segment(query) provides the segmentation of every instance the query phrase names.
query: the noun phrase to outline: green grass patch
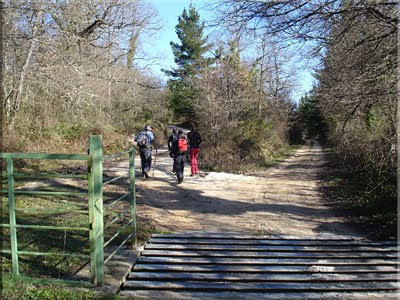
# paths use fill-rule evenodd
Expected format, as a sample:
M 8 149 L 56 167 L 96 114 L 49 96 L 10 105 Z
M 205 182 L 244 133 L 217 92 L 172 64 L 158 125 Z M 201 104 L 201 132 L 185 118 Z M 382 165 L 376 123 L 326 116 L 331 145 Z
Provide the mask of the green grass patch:
M 100 297 L 97 293 L 74 293 L 71 289 L 57 288 L 42 286 L 33 281 L 29 281 L 26 276 L 37 279 L 50 279 L 75 280 L 74 275 L 88 262 L 90 250 L 89 231 L 74 231 L 73 230 L 17 228 L 18 251 L 43 252 L 62 254 L 64 253 L 89 255 L 87 258 L 76 257 L 32 255 L 22 254 L 18 255 L 20 276 L 14 277 L 10 275 L 7 284 L 7 299 L 119 299 L 115 297 Z M 65 226 L 89 228 L 89 213 L 77 213 L 70 210 L 81 210 L 88 211 L 87 181 L 83 179 L 73 179 L 59 180 L 55 178 L 49 178 L 16 179 L 15 186 L 24 190 L 29 189 L 36 191 L 61 192 L 82 192 L 84 195 L 52 195 L 30 194 L 15 194 L 15 205 L 17 209 L 23 209 L 16 212 L 17 225 Z M 104 186 L 104 225 L 106 226 L 117 217 L 122 217 L 105 229 L 104 241 L 108 241 L 112 237 L 130 220 L 130 207 L 128 197 L 110 207 L 106 205 L 129 191 L 129 181 L 120 179 L 109 185 Z M 76 174 L 86 174 L 86 163 L 65 161 L 65 164 L 50 160 L 39 160 L 45 163 L 30 164 L 30 161 L 15 165 L 15 172 L 25 173 Z M 146 221 L 138 220 L 137 237 L 139 245 L 143 244 L 152 233 L 164 233 L 157 230 Z M 105 252 L 105 258 L 121 244 L 131 232 L 131 226 L 127 226 L 108 246 Z M 0 218 L 0 223 L 9 224 L 8 199 L 6 193 L 0 200 L 2 207 Z M 9 274 L 12 270 L 12 263 L 11 254 L 5 253 L 1 254 L 2 261 L 1 268 L 2 274 Z M 2 227 L 2 250 L 11 250 L 10 228 Z M 110 150 L 119 149 L 117 143 L 104 145 Z M 24 289 L 23 291 L 13 294 L 13 290 Z M 132 241 L 128 241 L 124 247 L 129 247 Z M 69 210 L 64 213 L 58 210 Z M 8 186 L 3 183 L 3 189 Z
M 2 273 L 2 295 L 3 299 L 12 300 L 52 300 L 56 299 L 69 300 L 89 300 L 96 299 L 113 300 L 122 299 L 116 295 L 101 295 L 93 289 L 74 288 L 70 287 L 53 285 L 39 285 L 30 278 L 23 276 L 16 276 L 9 273 Z
M 88 228 L 89 221 L 88 214 L 84 214 L 68 212 L 64 213 L 60 212 L 50 212 L 49 209 L 68 209 L 87 210 L 87 199 L 76 197 L 62 197 L 31 195 L 16 195 L 15 200 L 16 208 L 22 209 L 29 209 L 29 211 L 16 211 L 16 220 L 18 225 L 28 225 L 82 227 Z M 85 254 L 89 255 L 89 235 L 88 231 L 74 231 L 54 229 L 17 228 L 17 236 L 18 250 L 22 251 L 55 253 L 59 254 L 66 253 Z M 21 274 L 28 274 L 31 276 L 44 277 L 48 276 L 58 278 L 67 278 L 85 262 L 85 258 L 54 256 L 45 256 L 19 255 L 19 267 Z M 2 231 L 3 240 L 2 245 L 2 249 L 7 250 L 11 250 L 10 239 L 10 232 L 8 228 L 3 228 Z M 1 223 L 9 224 L 9 219 L 7 204 L 7 200 L 4 196 L 1 201 L 2 206 Z M 2 267 L 5 272 L 11 271 L 12 267 L 10 254 L 3 254 L 3 262 Z
M 17 209 L 28 209 L 28 211 L 16 211 L 17 224 L 22 225 L 60 226 L 89 228 L 89 215 L 84 213 L 75 213 L 70 210 L 79 210 L 88 211 L 88 199 L 86 195 L 76 196 L 32 195 L 19 194 L 15 196 L 15 204 Z M 89 231 L 83 231 L 30 229 L 32 228 L 19 228 L 16 233 L 19 251 L 80 254 L 89 255 L 90 251 Z M 114 204 L 110 207 L 106 203 L 111 203 L 127 191 L 128 183 L 122 182 L 106 186 L 104 193 L 104 206 L 105 210 L 104 225 L 112 224 L 105 229 L 104 242 L 108 240 L 121 230 L 118 236 L 111 241 L 105 250 L 105 257 L 120 245 L 129 235 L 132 231 L 129 225 L 122 229 L 130 221 L 130 205 L 127 198 Z M 19 255 L 19 269 L 21 274 L 39 278 L 46 278 L 73 279 L 73 275 L 87 262 L 89 258 L 54 256 L 47 256 Z M 152 233 L 161 233 L 145 222 L 138 222 L 137 239 L 139 244 L 143 244 Z M 83 191 L 80 187 L 64 185 L 58 186 L 46 186 L 34 188 L 36 190 L 57 191 L 61 190 L 69 192 L 74 191 Z M 1 204 L 3 208 L 0 217 L 0 221 L 5 224 L 9 224 L 8 205 L 8 197 L 1 197 Z M 11 249 L 10 229 L 2 227 L 2 234 L 3 238 L 2 249 L 7 250 Z M 11 273 L 12 267 L 11 254 L 2 254 L 2 271 Z M 131 244 L 130 240 L 124 244 L 126 248 Z M 68 210 L 68 212 L 50 211 L 55 210 Z

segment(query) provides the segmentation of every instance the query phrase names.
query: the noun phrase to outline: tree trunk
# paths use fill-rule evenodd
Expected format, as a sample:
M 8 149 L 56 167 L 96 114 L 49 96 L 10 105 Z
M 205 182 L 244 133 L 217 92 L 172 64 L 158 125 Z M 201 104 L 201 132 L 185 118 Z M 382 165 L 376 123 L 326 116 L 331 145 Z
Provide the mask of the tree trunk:
M 14 104 L 11 111 L 10 118 L 9 129 L 13 129 L 15 120 L 15 116 L 16 116 L 19 110 L 21 104 L 24 85 L 26 76 L 28 72 L 29 67 L 31 63 L 31 59 L 35 48 L 37 44 L 38 40 L 37 36 L 39 31 L 41 21 L 43 12 L 41 9 L 38 9 L 38 12 L 35 23 L 33 28 L 32 39 L 29 46 L 26 58 L 21 70 L 19 79 L 18 83 L 18 87 L 16 90 Z

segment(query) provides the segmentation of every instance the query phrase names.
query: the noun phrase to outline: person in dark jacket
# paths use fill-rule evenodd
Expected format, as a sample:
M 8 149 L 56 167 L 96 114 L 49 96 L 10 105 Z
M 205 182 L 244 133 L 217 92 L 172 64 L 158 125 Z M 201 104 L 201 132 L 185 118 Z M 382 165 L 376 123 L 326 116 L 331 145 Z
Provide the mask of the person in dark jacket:
M 199 155 L 200 151 L 200 145 L 202 141 L 201 137 L 198 131 L 196 130 L 194 125 L 191 125 L 190 131 L 187 136 L 188 138 L 189 146 L 190 150 L 191 170 L 191 175 L 189 176 L 194 176 L 199 173 L 198 172 L 198 166 L 197 159 Z
M 150 125 L 146 125 L 144 129 L 144 131 L 140 131 L 133 140 L 138 143 L 137 144 L 139 148 L 139 152 L 141 160 L 142 174 L 143 178 L 149 178 L 149 174 L 152 162 L 152 149 L 151 145 L 155 145 L 154 146 L 157 152 L 157 149 L 153 133 L 152 132 L 152 128 Z
M 176 140 L 177 140 L 178 136 L 177 129 L 175 128 L 172 129 L 172 134 L 169 136 L 168 141 L 168 147 L 171 159 L 172 158 L 174 158 L 174 154 L 172 150 L 173 145 Z M 173 166 L 172 173 L 176 173 L 176 169 L 175 160 L 173 162 Z
M 175 167 L 177 177 L 178 181 L 178 184 L 182 183 L 184 175 L 184 166 L 186 162 L 186 152 L 188 151 L 179 151 L 178 146 L 180 138 L 181 139 L 185 139 L 186 141 L 186 137 L 184 134 L 182 130 L 178 130 L 178 132 L 177 139 L 174 141 L 172 149 L 173 150 Z

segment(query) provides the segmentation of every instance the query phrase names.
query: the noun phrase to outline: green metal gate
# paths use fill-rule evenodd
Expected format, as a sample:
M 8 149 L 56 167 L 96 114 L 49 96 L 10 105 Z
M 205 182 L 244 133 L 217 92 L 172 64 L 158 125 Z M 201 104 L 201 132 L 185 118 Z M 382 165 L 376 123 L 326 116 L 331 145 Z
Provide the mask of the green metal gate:
M 103 159 L 102 146 L 102 137 L 98 135 L 89 136 L 89 145 L 88 154 L 48 154 L 26 153 L 0 153 L 0 159 L 6 160 L 7 172 L 2 178 L 6 177 L 7 189 L 1 192 L 8 194 L 8 204 L 6 208 L 9 216 L 9 223 L 0 225 L 10 229 L 10 249 L 1 249 L 1 253 L 11 254 L 13 274 L 17 275 L 20 273 L 18 260 L 20 255 L 51 256 L 66 256 L 77 257 L 90 260 L 91 283 L 95 286 L 102 286 L 104 282 L 104 266 L 112 257 L 127 241 L 131 240 L 132 245 L 136 247 L 136 210 L 135 181 L 134 148 L 132 147 L 127 151 Z M 104 243 L 105 230 L 108 226 L 104 224 L 103 186 L 116 181 L 125 176 L 119 176 L 103 183 L 103 161 L 124 155 L 129 154 L 129 192 L 113 201 L 113 203 L 129 198 L 129 212 L 130 216 L 128 224 L 124 225 L 123 229 L 130 227 L 130 233 L 112 253 L 105 258 L 104 249 L 124 230 L 120 230 Z M 88 210 L 68 210 L 58 209 L 53 212 L 61 213 L 72 212 L 80 214 L 88 214 L 86 226 L 80 227 L 21 224 L 17 223 L 16 214 L 20 211 L 29 211 L 29 208 L 22 208 L 16 207 L 15 197 L 20 194 L 66 196 L 87 195 Z M 87 231 L 89 235 L 90 255 L 76 253 L 60 253 L 44 252 L 22 251 L 18 250 L 18 228 L 26 228 L 39 230 Z M 87 175 L 73 174 L 48 174 L 44 173 L 28 174 L 14 172 L 14 162 L 17 159 L 73 160 L 87 162 Z M 35 179 L 42 178 L 83 178 L 87 180 L 87 192 L 44 191 L 36 190 L 24 190 L 15 188 L 15 180 L 19 178 L 31 178 Z M 85 285 L 85 282 L 74 282 L 63 280 L 57 280 L 63 283 Z M 54 283 L 56 280 L 36 280 L 42 283 Z M 117 218 L 110 222 L 116 222 Z

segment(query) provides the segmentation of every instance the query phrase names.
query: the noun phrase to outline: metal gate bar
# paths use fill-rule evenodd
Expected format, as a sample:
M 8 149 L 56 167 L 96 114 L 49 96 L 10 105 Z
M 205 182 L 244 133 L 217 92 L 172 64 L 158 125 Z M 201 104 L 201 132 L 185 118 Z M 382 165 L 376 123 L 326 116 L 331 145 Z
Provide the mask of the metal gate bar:
M 3 183 L 7 183 L 7 189 L 0 192 L 8 194 L 8 205 L 9 223 L 0 225 L 10 229 L 11 250 L 1 248 L 0 253 L 11 254 L 13 273 L 19 275 L 19 268 L 18 259 L 19 255 L 59 256 L 89 258 L 91 274 L 91 282 L 96 286 L 102 286 L 104 282 L 104 265 L 128 240 L 132 240 L 132 245 L 136 247 L 136 207 L 135 184 L 134 147 L 126 151 L 103 158 L 102 145 L 102 137 L 98 135 L 89 136 L 89 145 L 88 154 L 49 154 L 27 153 L 0 153 L 0 158 L 7 161 L 7 172 Z M 104 232 L 105 228 L 104 223 L 103 190 L 103 186 L 127 176 L 122 176 L 103 182 L 103 161 L 119 157 L 128 153 L 129 168 L 128 172 L 129 182 L 129 189 L 128 193 L 114 200 L 113 204 L 129 196 L 129 210 L 130 218 L 124 228 L 129 226 L 131 230 L 127 237 L 123 241 L 105 260 L 104 255 Z M 50 213 L 69 213 L 88 214 L 88 221 L 85 227 L 17 224 L 16 217 L 16 212 L 33 212 L 39 209 L 21 208 L 15 208 L 15 197 L 19 194 L 65 196 L 88 195 L 88 210 L 72 209 L 44 209 Z M 17 228 L 27 228 L 39 230 L 89 231 L 90 256 L 79 253 L 64 253 L 44 252 L 22 251 L 18 250 Z M 41 159 L 64 160 L 79 160 L 87 162 L 87 175 L 33 173 L 29 174 L 14 172 L 14 159 Z M 79 178 L 87 179 L 88 185 L 87 192 L 46 191 L 30 190 L 15 190 L 15 178 L 25 179 L 60 178 Z M 52 280 L 37 278 L 36 282 L 51 283 Z M 71 285 L 71 281 L 65 280 L 55 280 L 59 282 Z M 113 239 L 123 231 L 119 230 Z M 86 282 L 81 282 L 83 286 L 87 286 Z M 80 284 L 77 282 L 72 285 Z M 108 241 L 106 245 L 112 242 Z

